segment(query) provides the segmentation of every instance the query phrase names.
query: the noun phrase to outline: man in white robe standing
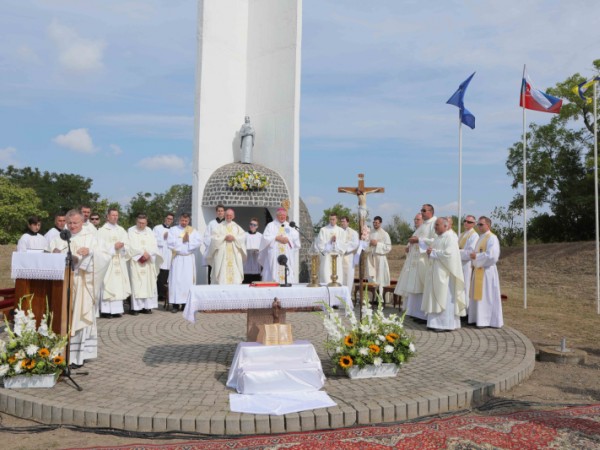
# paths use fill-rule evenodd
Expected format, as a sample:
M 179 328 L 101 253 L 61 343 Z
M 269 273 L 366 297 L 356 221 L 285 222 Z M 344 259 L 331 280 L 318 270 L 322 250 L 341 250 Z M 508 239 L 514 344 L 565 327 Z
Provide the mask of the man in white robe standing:
M 44 236 L 39 233 L 42 223 L 38 216 L 32 216 L 28 218 L 27 230 L 18 241 L 16 251 L 19 252 L 35 252 L 42 253 L 46 248 L 48 244 Z
M 473 266 L 473 271 L 470 292 L 468 319 L 468 324 L 474 324 L 478 327 L 488 327 L 501 328 L 503 324 L 503 316 L 499 278 L 496 264 L 500 256 L 500 246 L 498 237 L 490 231 L 492 223 L 488 217 L 483 216 L 478 219 L 477 224 L 480 235 L 474 251 L 470 255 Z
M 420 257 L 420 250 L 418 244 L 412 244 L 408 243 L 405 250 L 406 258 L 398 278 L 398 281 L 394 293 L 400 296 L 404 299 L 404 306 L 406 307 L 407 298 L 408 293 L 422 288 L 417 288 L 421 283 L 418 271 L 418 264 Z M 415 231 L 419 229 L 423 222 L 422 213 L 417 213 L 413 219 Z
M 420 210 L 423 220 L 422 224 L 409 239 L 409 245 L 417 244 L 418 257 L 417 264 L 417 272 L 418 276 L 412 286 L 401 294 L 406 300 L 403 304 L 407 315 L 422 321 L 426 321 L 427 317 L 422 308 L 422 297 L 425 279 L 428 268 L 428 256 L 423 249 L 431 246 L 436 235 L 434 228 L 434 224 L 437 219 L 434 214 L 434 207 L 430 204 L 424 204 Z
M 48 230 L 44 236 L 46 240 L 48 245 L 57 237 L 59 236 L 61 231 L 65 229 L 66 223 L 66 217 L 64 213 L 60 212 L 55 215 L 54 220 L 54 227 Z
M 238 224 L 234 222 L 235 214 L 234 210 L 230 208 L 225 211 L 225 221 L 221 222 L 212 233 L 210 245 L 207 254 L 207 261 L 212 267 L 212 275 L 211 284 L 227 285 L 234 284 L 241 284 L 244 278 L 244 273 L 243 264 L 246 259 L 246 233 Z
M 179 225 L 170 228 L 167 245 L 173 251 L 173 257 L 170 270 L 168 283 L 169 287 L 169 303 L 171 306 L 171 312 L 175 313 L 182 309 L 187 302 L 190 289 L 195 283 L 196 271 L 196 258 L 195 254 L 202 243 L 201 237 L 197 230 L 190 226 L 190 215 L 184 212 L 179 218 Z
M 256 281 L 260 281 L 262 268 L 258 260 L 259 251 L 262 238 L 262 233 L 258 232 L 259 220 L 255 217 L 251 217 L 249 224 L 249 228 L 246 234 L 246 249 L 247 257 L 244 263 L 244 284 L 249 284 Z
M 464 229 L 459 238 L 459 246 L 465 283 L 465 297 L 469 302 L 470 294 L 470 289 L 472 269 L 471 255 L 475 250 L 475 246 L 479 238 L 478 234 L 475 230 L 474 226 L 476 222 L 476 218 L 471 215 L 467 215 L 463 221 Z
M 215 207 L 216 214 L 216 218 L 210 221 L 207 225 L 202 238 L 202 245 L 200 250 L 201 256 L 201 265 L 207 267 L 207 274 L 208 284 L 211 284 L 211 275 L 212 269 L 211 265 L 207 261 L 207 255 L 211 242 L 211 238 L 212 234 L 218 225 L 225 220 L 225 209 L 224 205 L 220 204 Z
M 317 248 L 320 253 L 320 282 L 327 284 L 331 282 L 333 255 L 337 255 L 336 268 L 337 281 L 343 281 L 342 258 L 346 250 L 345 234 L 342 228 L 337 225 L 337 214 L 333 213 L 329 215 L 329 224 L 320 229 L 316 242 Z
M 104 245 L 98 241 L 95 235 L 83 229 L 83 216 L 79 210 L 71 210 L 66 215 L 66 224 L 71 234 L 70 243 L 74 263 L 72 296 L 71 297 L 72 313 L 70 331 L 69 361 L 72 368 L 77 368 L 82 366 L 86 360 L 96 358 L 98 349 L 95 306 L 99 298 L 99 292 L 111 257 L 105 252 Z M 48 251 L 55 253 L 68 253 L 68 243 L 57 236 L 48 247 Z
M 369 246 L 364 250 L 367 254 L 367 264 L 369 272 L 369 276 L 374 282 L 378 284 L 379 294 L 381 297 L 384 287 L 390 285 L 390 276 L 389 267 L 387 259 L 387 254 L 391 251 L 392 247 L 390 236 L 381 226 L 383 219 L 379 216 L 375 216 L 373 222 L 373 231 L 370 232 L 369 241 Z
M 89 231 L 94 234 L 97 233 L 98 230 L 95 225 L 90 222 L 91 211 L 91 207 L 87 205 L 81 205 L 79 209 L 80 209 L 84 218 L 83 228 Z
M 157 279 L 158 300 L 165 300 L 168 296 L 168 280 L 172 257 L 172 252 L 168 247 L 167 243 L 168 239 L 169 231 L 174 221 L 174 213 L 167 213 L 163 222 L 164 223 L 154 227 L 154 234 L 162 261 Z
M 466 305 L 464 287 L 464 281 L 459 250 L 453 231 L 447 218 L 440 217 L 436 221 L 434 226 L 437 236 L 431 246 L 426 249 L 426 253 L 429 257 L 431 263 L 426 278 L 423 296 L 422 307 L 427 316 L 427 327 L 436 331 L 449 331 L 459 329 L 461 325 L 460 317 L 466 315 Z
M 290 227 L 286 219 L 287 215 L 287 211 L 283 208 L 279 208 L 276 213 L 276 219 L 267 225 L 263 234 L 259 256 L 259 261 L 263 267 L 262 276 L 262 281 L 273 281 L 281 284 L 285 283 L 285 266 L 278 264 L 278 256 L 285 255 L 288 261 L 287 266 L 289 268 L 288 281 L 293 280 L 295 269 L 292 263 L 294 259 L 293 251 L 301 247 L 299 232 Z
M 105 276 L 101 293 L 100 310 L 100 317 L 107 318 L 114 317 L 112 318 L 120 317 L 124 312 L 123 302 L 131 295 L 131 287 L 127 264 L 130 258 L 129 251 L 129 241 L 127 233 L 124 228 L 118 225 L 119 215 L 118 209 L 110 208 L 107 213 L 106 222 L 97 232 L 97 236 L 106 246 L 108 251 L 112 258 Z M 90 224 L 90 227 L 85 227 L 88 232 L 94 226 Z
M 147 314 L 151 314 L 153 309 L 158 308 L 157 279 L 158 273 L 162 260 L 153 231 L 147 225 L 147 216 L 144 214 L 139 214 L 136 219 L 136 225 L 129 228 L 128 233 L 129 245 L 131 288 L 131 314 L 136 315 L 140 312 Z
M 345 251 L 342 258 L 341 269 L 341 284 L 346 286 L 351 296 L 354 285 L 355 271 L 355 259 L 359 246 L 359 237 L 358 232 L 353 229 L 349 226 L 349 218 L 343 215 L 340 219 L 340 223 L 342 231 L 341 239 L 345 244 Z M 340 267 L 338 262 L 338 272 Z

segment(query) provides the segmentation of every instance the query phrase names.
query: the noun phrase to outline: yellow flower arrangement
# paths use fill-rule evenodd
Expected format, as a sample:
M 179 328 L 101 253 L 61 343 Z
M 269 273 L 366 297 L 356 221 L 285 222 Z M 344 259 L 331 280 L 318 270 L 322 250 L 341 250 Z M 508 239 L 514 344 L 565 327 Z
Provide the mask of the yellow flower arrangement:
M 269 181 L 268 177 L 255 170 L 248 169 L 250 170 L 239 171 L 228 179 L 228 186 L 235 190 L 249 191 L 250 190 L 260 190 L 264 189 L 269 185 Z

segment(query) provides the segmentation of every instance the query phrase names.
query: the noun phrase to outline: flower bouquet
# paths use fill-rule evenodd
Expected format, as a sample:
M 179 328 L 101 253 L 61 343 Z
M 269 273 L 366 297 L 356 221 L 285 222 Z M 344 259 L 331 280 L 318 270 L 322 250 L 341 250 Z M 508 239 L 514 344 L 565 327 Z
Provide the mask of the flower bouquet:
M 392 314 L 386 317 L 383 312 L 382 299 L 378 298 L 377 309 L 373 311 L 366 297 L 362 306 L 362 318 L 359 322 L 353 310 L 346 308 L 346 318 L 349 323 L 349 329 L 344 323 L 343 319 L 329 305 L 325 305 L 326 313 L 321 313 L 328 336 L 325 346 L 332 354 L 333 371 L 335 374 L 339 366 L 352 378 L 392 376 L 397 373 L 399 366 L 406 362 L 415 355 L 416 350 L 411 338 L 406 332 L 403 326 L 404 315 L 400 316 Z
M 4 387 L 20 387 L 11 382 L 11 378 L 22 380 L 26 377 L 47 376 L 55 381 L 66 365 L 65 357 L 62 355 L 67 343 L 67 336 L 56 335 L 52 330 L 52 313 L 48 311 L 48 305 L 38 328 L 36 330 L 36 322 L 31 306 L 33 295 L 29 295 L 21 298 L 18 303 L 18 307 L 15 311 L 14 324 L 12 330 L 6 316 L 4 319 L 8 336 L 8 341 L 0 340 L 0 377 L 4 377 Z M 29 301 L 30 309 L 22 310 L 22 303 L 25 298 Z M 33 383 L 32 387 L 37 383 Z
M 242 171 L 239 171 L 228 179 L 228 186 L 236 190 L 248 191 L 251 190 L 260 190 L 265 188 L 269 185 L 269 181 L 268 177 L 255 170 L 246 170 Z

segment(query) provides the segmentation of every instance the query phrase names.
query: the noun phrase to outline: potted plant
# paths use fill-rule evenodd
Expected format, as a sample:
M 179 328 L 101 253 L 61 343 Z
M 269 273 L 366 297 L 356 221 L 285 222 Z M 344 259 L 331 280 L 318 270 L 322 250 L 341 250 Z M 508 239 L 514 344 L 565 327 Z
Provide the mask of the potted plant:
M 67 364 L 63 354 L 67 343 L 67 336 L 60 336 L 52 331 L 52 313 L 48 311 L 48 304 L 46 310 L 38 328 L 31 308 L 32 294 L 20 299 L 14 315 L 14 323 L 11 329 L 8 319 L 4 318 L 8 340 L 0 340 L 0 377 L 4 377 L 4 388 L 36 387 L 52 387 Z M 23 300 L 29 300 L 29 310 L 22 309 Z
M 325 345 L 331 355 L 334 374 L 339 367 L 344 370 L 350 378 L 390 377 L 397 374 L 401 365 L 405 363 L 415 355 L 416 350 L 411 338 L 404 329 L 403 325 L 404 315 L 400 316 L 393 314 L 385 316 L 381 300 L 379 297 L 375 311 L 371 307 L 366 297 L 362 306 L 362 317 L 359 322 L 353 310 L 346 309 L 347 326 L 341 316 L 328 305 L 325 305 L 326 312 L 322 314 L 325 328 L 328 334 L 328 338 Z

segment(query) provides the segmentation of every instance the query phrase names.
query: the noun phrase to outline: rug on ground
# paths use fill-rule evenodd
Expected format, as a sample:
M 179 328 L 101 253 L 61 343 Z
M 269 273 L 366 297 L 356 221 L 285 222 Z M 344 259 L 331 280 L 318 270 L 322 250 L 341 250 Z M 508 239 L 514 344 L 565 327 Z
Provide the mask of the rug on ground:
M 227 439 L 215 439 L 172 443 L 160 445 L 142 444 L 102 447 L 90 447 L 85 449 L 110 450 L 145 449 L 164 450 L 184 450 L 291 449 L 295 450 L 312 449 L 438 449 L 540 449 L 555 448 L 600 449 L 600 404 L 554 410 L 537 410 L 490 416 L 466 415 L 409 423 L 360 427 L 274 435 L 249 436 Z

